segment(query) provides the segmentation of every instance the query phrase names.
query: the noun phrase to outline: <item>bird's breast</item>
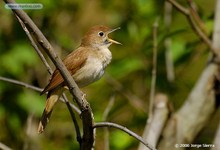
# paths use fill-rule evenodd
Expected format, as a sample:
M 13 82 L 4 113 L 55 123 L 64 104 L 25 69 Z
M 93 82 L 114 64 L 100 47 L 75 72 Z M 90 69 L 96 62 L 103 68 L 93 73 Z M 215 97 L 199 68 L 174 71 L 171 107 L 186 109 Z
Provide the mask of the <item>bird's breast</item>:
M 111 57 L 107 58 L 103 57 L 97 57 L 92 56 L 88 57 L 84 65 L 77 71 L 76 72 L 73 76 L 74 80 L 75 80 L 79 87 L 83 87 L 86 86 L 91 83 L 96 81 L 102 77 L 104 73 L 105 68 L 110 61 L 111 61 Z

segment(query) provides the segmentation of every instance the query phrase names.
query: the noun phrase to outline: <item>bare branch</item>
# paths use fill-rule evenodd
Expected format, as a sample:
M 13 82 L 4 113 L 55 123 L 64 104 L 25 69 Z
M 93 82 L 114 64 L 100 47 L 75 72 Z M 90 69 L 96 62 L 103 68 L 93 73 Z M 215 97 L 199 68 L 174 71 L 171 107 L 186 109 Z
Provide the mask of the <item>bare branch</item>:
M 81 93 L 82 93 L 78 87 L 68 71 L 60 58 L 58 57 L 53 48 L 45 37 L 42 33 L 30 18 L 23 10 L 19 9 L 13 9 L 12 11 L 21 19 L 28 29 L 30 29 L 37 41 L 43 49 L 48 55 L 57 68 L 64 79 L 64 80 L 69 88 L 70 93 L 72 94 L 76 102 L 80 108 L 82 112 L 81 117 L 82 115 L 83 129 L 83 138 L 82 142 L 81 149 L 85 149 L 87 150 L 92 148 L 93 147 L 94 139 L 94 134 L 92 126 L 93 126 L 93 121 L 94 123 L 92 112 L 89 104 L 86 100 Z M 15 3 L 14 0 L 3 0 L 7 3 Z
M 31 140 L 33 131 L 32 129 L 33 127 L 33 117 L 34 117 L 33 113 L 30 113 L 28 116 L 26 123 L 26 132 L 25 130 L 26 135 L 24 141 L 23 148 L 21 149 L 26 150 L 30 149 L 29 141 Z M 37 133 L 35 132 L 34 132 L 35 134 Z
M 206 27 L 204 23 L 201 19 L 199 15 L 196 10 L 196 3 L 195 5 L 194 1 L 190 0 L 187 0 L 188 4 L 189 4 L 190 8 L 189 7 L 192 17 L 193 15 L 193 18 L 199 27 L 206 36 L 208 36 L 208 32 Z
M 182 13 L 185 15 L 189 15 L 190 13 L 188 9 L 183 7 L 183 6 L 176 1 L 174 0 L 166 0 L 168 1 Z
M 218 65 L 211 63 L 206 66 L 206 67 L 201 74 L 200 77 L 183 105 L 174 115 L 172 115 L 165 128 L 163 134 L 163 138 L 159 144 L 158 149 L 165 150 L 169 150 L 174 148 L 175 144 L 187 143 L 191 143 L 201 130 L 206 124 L 212 115 L 215 110 L 215 92 L 213 88 L 216 75 L 218 71 Z M 195 28 L 203 40 L 206 38 L 208 39 L 209 48 L 215 48 L 211 49 L 214 54 L 218 54 L 217 50 L 220 49 L 219 41 L 220 36 L 220 32 L 216 32 L 215 27 L 213 33 L 217 35 L 214 36 L 213 43 L 210 43 L 209 39 L 207 38 L 200 28 L 193 19 L 192 15 L 186 14 L 193 28 Z M 219 16 L 215 20 L 215 26 L 218 30 L 220 25 Z M 173 0 L 167 0 L 173 4 Z M 220 11 L 220 9 L 216 9 L 216 11 Z
M 135 133 L 125 127 L 114 123 L 108 122 L 102 122 L 98 123 L 95 123 L 93 127 L 93 128 L 106 127 L 111 127 L 121 130 L 126 133 L 135 138 L 142 143 L 151 150 L 156 150 L 156 148 L 155 148 L 148 143 L 147 142 L 146 143 L 144 139 Z
M 213 143 L 215 147 L 214 147 L 210 150 L 219 150 L 220 148 L 220 141 L 219 143 L 220 139 L 220 122 L 216 133 L 215 138 Z
M 0 76 L 0 80 L 15 84 L 21 86 L 25 87 L 25 88 L 34 90 L 40 92 L 42 91 L 42 88 L 37 87 L 23 82 L 16 80 Z M 79 114 L 82 112 L 73 104 L 68 101 L 69 105 L 70 103 L 71 108 L 72 108 Z M 60 102 L 66 103 L 66 101 L 62 98 L 58 99 L 62 101 Z
M 67 98 L 65 94 L 62 95 L 62 96 L 66 104 L 71 116 L 72 120 L 74 124 L 75 130 L 77 137 L 76 137 L 78 142 L 79 142 L 80 145 L 82 142 L 81 134 L 80 133 L 80 129 L 75 116 L 74 111 L 73 113 L 72 108 L 68 100 L 67 99 Z M 80 146 L 81 148 L 81 145 Z
M 115 94 L 113 94 L 110 98 L 109 102 L 103 114 L 102 121 L 107 121 L 107 118 L 110 111 L 114 104 L 115 100 Z M 109 129 L 107 128 L 105 128 L 104 133 L 104 138 L 105 146 L 105 150 L 109 150 Z
M 33 46 L 34 50 L 35 50 L 42 61 L 46 67 L 50 75 L 54 72 L 52 70 L 51 68 L 47 62 L 45 58 L 41 52 L 38 46 L 33 38 L 31 34 L 24 23 L 22 21 L 16 14 L 15 15 L 22 27 L 30 41 L 32 46 Z
M 219 48 L 220 50 L 220 41 L 219 43 L 220 39 L 220 18 L 219 20 L 220 16 L 220 0 L 216 0 L 215 16 L 214 26 L 213 39 L 213 45 L 215 48 Z M 212 150 L 216 150 L 220 149 L 220 141 L 219 143 L 220 139 L 220 121 L 218 127 L 215 138 L 213 143 L 215 146 L 216 147 L 212 148 Z M 218 75 L 219 77 L 219 73 L 218 71 Z M 218 82 L 219 84 L 219 81 Z
M 25 25 L 20 18 L 16 15 L 15 15 L 17 18 L 23 29 L 31 42 L 31 44 L 39 56 L 42 61 L 46 67 L 50 75 L 54 72 L 52 70 L 51 68 L 47 62 L 45 58 L 41 52 L 38 46 L 35 41 L 32 37 L 33 36 L 26 27 Z M 65 94 L 63 93 L 62 95 L 63 99 L 66 104 L 69 111 L 74 124 L 77 135 L 77 140 L 81 145 L 81 137 L 79 127 L 75 117 L 75 115 L 71 108 L 71 106 Z M 78 107 L 77 110 L 78 112 Z
M 109 102 L 103 114 L 102 120 L 105 121 L 106 121 L 109 113 L 114 104 L 115 100 L 115 94 L 113 94 L 110 98 Z
M 165 127 L 162 135 L 163 139 L 161 140 L 159 144 L 158 149 L 165 150 L 169 150 L 174 148 L 175 144 L 189 143 L 193 142 L 194 139 L 206 124 L 212 115 L 215 109 L 215 95 L 213 87 L 213 83 L 215 78 L 215 74 L 217 70 L 217 65 L 213 64 L 209 64 L 204 70 L 201 75 L 188 97 L 185 101 L 183 105 L 176 113 L 172 115 Z
M 147 123 L 142 137 L 147 141 L 152 144 L 152 146 L 156 147 L 157 144 L 161 135 L 163 129 L 168 118 L 170 112 L 168 99 L 166 95 L 162 94 L 157 94 L 155 97 L 154 105 L 154 109 L 152 121 L 149 123 Z M 144 145 L 140 143 L 139 146 L 138 150 L 150 150 L 146 147 L 144 147 Z
M 5 150 L 13 150 L 10 148 L 4 144 L 0 142 L 0 149 Z
M 220 18 L 219 20 L 220 16 L 220 0 L 217 0 L 216 3 L 215 16 L 214 20 L 214 24 L 213 39 L 213 47 L 217 49 L 220 49 L 220 41 L 219 43 L 220 39 Z M 219 52 L 220 54 L 220 51 Z
M 196 24 L 199 22 L 195 22 L 192 12 L 193 14 L 193 11 L 190 11 L 182 6 L 177 1 L 173 0 L 166 0 L 169 2 L 178 10 L 187 17 L 188 20 L 192 28 L 195 32 L 206 44 L 209 48 L 213 54 L 213 55 L 218 57 L 218 58 L 220 57 L 218 53 L 218 48 L 217 50 L 215 46 L 214 48 L 210 39 L 209 39 L 200 27 L 202 27 Z M 198 19 L 198 16 L 197 17 Z
M 174 64 L 172 54 L 171 47 L 172 41 L 171 37 L 166 37 L 165 42 L 164 40 L 164 45 L 166 50 L 165 51 L 165 58 L 166 66 L 167 78 L 169 82 L 173 82 L 175 78 L 174 68 Z M 165 5 L 164 8 L 165 6 L 164 10 L 165 8 L 164 17 L 164 21 L 165 27 L 167 34 L 169 34 L 171 22 L 172 20 L 172 8 L 173 8 L 171 4 L 165 1 Z
M 153 59 L 152 74 L 151 87 L 150 91 L 149 104 L 149 114 L 148 123 L 150 123 L 153 116 L 153 108 L 155 95 L 156 81 L 157 75 L 156 77 L 157 69 L 157 35 L 158 23 L 158 19 L 154 22 L 153 29 Z
M 23 86 L 26 88 L 34 90 L 40 92 L 42 91 L 42 88 L 36 87 L 23 82 L 12 79 L 11 79 L 4 77 L 0 76 L 0 80 L 4 81 L 18 85 Z

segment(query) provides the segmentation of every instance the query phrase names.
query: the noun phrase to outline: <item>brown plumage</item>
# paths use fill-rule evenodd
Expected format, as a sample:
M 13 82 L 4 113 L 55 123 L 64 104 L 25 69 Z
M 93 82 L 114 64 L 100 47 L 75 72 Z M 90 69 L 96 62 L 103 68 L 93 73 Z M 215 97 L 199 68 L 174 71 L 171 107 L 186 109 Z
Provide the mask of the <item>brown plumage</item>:
M 105 26 L 95 26 L 90 29 L 85 35 L 82 40 L 81 46 L 68 55 L 63 61 L 64 65 L 65 65 L 79 87 L 83 87 L 101 78 L 104 73 L 105 68 L 110 62 L 112 57 L 110 52 L 108 48 L 112 43 L 121 44 L 108 38 L 108 34 L 118 29 L 111 29 Z M 61 75 L 57 69 L 56 69 L 52 75 L 51 79 L 49 83 L 41 93 L 42 94 L 48 92 L 46 104 L 38 129 L 38 133 L 42 133 L 46 126 L 53 109 L 53 107 L 63 92 L 65 83 Z

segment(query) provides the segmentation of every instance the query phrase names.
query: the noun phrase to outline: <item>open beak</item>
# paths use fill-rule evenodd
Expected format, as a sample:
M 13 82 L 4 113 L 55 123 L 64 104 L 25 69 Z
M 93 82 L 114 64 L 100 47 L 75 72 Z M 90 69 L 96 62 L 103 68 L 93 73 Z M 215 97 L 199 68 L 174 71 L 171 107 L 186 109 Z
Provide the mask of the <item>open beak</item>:
M 122 45 L 121 43 L 109 38 L 108 39 L 109 42 Z M 121 28 L 119 27 L 114 29 L 113 29 L 108 32 L 107 34 L 111 33 Z
M 109 38 L 108 39 L 109 42 L 122 45 L 121 43 L 116 41 Z

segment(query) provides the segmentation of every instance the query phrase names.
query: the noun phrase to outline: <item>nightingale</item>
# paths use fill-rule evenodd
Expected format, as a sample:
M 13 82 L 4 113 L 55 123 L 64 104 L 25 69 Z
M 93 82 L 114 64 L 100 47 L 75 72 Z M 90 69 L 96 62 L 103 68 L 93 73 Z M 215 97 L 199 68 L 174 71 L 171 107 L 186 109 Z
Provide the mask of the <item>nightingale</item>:
M 64 64 L 77 84 L 80 88 L 88 85 L 98 80 L 103 76 L 105 68 L 111 61 L 112 55 L 108 47 L 113 43 L 118 44 L 122 44 L 109 38 L 108 35 L 114 31 L 121 28 L 111 29 L 107 26 L 99 25 L 91 28 L 84 36 L 79 47 L 68 55 L 67 57 L 62 60 Z M 38 128 L 38 133 L 42 133 L 44 130 L 48 122 L 55 104 L 61 95 L 64 91 L 66 85 L 58 69 L 56 69 L 53 73 L 49 83 L 44 89 L 41 94 L 48 92 L 45 106 Z

